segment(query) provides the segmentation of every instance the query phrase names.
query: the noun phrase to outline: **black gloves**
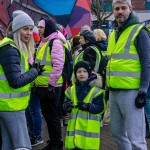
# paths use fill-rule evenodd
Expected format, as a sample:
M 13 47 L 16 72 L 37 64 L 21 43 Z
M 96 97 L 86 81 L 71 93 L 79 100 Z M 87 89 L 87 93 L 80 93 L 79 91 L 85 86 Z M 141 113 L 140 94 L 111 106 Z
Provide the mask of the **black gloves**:
M 138 95 L 135 100 L 135 106 L 138 108 L 143 108 L 146 104 L 146 93 L 142 92 L 140 93 L 138 93 Z
M 37 71 L 39 76 L 40 75 L 41 75 L 44 70 L 44 68 L 43 70 L 44 65 L 42 65 L 39 63 L 33 63 L 32 68 L 35 68 Z
M 49 84 L 48 85 L 48 93 L 49 97 L 53 97 L 55 94 L 55 90 L 54 86 L 53 86 Z
M 70 102 L 67 102 L 63 104 L 63 108 L 66 113 L 71 113 L 72 108 L 74 107 L 72 103 L 72 101 L 68 101 Z
M 90 105 L 90 103 L 78 102 L 77 106 L 76 107 L 83 111 L 89 111 Z

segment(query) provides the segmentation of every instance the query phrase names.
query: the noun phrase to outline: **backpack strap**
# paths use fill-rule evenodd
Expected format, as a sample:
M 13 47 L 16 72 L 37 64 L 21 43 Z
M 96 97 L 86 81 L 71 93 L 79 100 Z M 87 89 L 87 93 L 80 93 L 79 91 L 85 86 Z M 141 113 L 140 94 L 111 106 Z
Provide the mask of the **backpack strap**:
M 55 39 L 58 39 L 56 38 L 53 39 L 49 41 L 50 53 L 51 55 L 52 46 Z

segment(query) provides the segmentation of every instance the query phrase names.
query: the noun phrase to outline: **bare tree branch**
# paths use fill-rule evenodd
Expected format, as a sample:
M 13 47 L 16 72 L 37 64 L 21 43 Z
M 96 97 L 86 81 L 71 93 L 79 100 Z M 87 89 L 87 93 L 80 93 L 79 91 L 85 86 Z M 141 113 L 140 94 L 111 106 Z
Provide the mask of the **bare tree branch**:
M 112 14 L 112 12 L 109 12 L 108 14 L 108 6 L 111 6 L 112 0 L 91 0 L 91 9 L 93 16 L 94 14 L 98 22 L 98 28 L 101 28 L 101 26 L 105 20 L 111 16 Z

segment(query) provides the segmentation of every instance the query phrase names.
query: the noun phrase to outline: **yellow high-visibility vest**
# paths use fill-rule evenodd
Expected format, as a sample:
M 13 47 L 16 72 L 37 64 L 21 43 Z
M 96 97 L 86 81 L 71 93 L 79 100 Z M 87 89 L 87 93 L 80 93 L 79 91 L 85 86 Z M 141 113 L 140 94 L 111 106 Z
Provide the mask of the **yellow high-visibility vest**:
M 69 119 L 66 133 L 65 142 L 65 148 L 70 149 L 72 149 L 76 147 L 81 149 L 88 150 L 99 150 L 100 144 L 100 128 L 101 114 L 102 112 L 98 114 L 92 114 L 86 111 L 82 111 L 75 107 L 72 110 L 71 115 L 71 119 Z M 103 93 L 104 95 L 104 90 L 102 90 L 96 87 L 92 87 L 91 89 L 83 101 L 86 103 L 92 103 L 93 98 L 97 97 L 98 96 Z M 74 84 L 72 87 L 67 89 L 65 93 L 68 98 L 72 100 L 74 106 L 78 105 L 77 104 L 77 102 L 76 89 Z M 103 97 L 104 107 L 105 109 L 106 107 L 106 106 L 104 98 Z
M 141 76 L 141 65 L 138 54 L 136 48 L 134 44 L 135 39 L 143 27 L 145 25 L 138 24 L 137 25 L 133 25 L 127 28 L 120 36 L 117 42 L 115 40 L 115 31 L 113 31 L 110 35 L 108 43 L 108 54 L 110 59 L 106 68 L 106 78 L 107 86 L 111 88 L 122 89 L 139 89 Z
M 35 63 L 41 62 L 39 63 L 45 65 L 43 69 L 44 69 L 44 72 L 35 79 L 35 85 L 40 86 L 47 86 L 48 84 L 48 83 L 50 76 L 51 73 L 53 68 L 52 66 L 52 62 L 50 52 L 49 41 L 45 43 L 39 51 L 37 51 L 35 62 L 37 62 Z M 58 85 L 63 83 L 63 79 L 62 76 L 60 76 L 56 83 Z M 64 61 L 65 59 L 65 54 L 64 56 Z
M 10 87 L 3 70 L 2 66 L 0 65 L 0 99 L 0 111 L 17 111 L 26 109 L 26 108 L 28 105 L 30 94 L 30 84 L 28 84 L 20 88 L 14 88 Z M 28 71 L 29 69 L 28 61 L 28 57 L 24 54 L 21 53 L 21 62 L 20 60 L 21 72 L 22 74 Z M 0 47 L 2 47 L 9 44 L 10 45 L 13 47 L 17 48 L 13 40 L 7 37 L 5 37 L 0 43 Z
M 96 61 L 94 69 L 95 72 L 98 72 L 99 70 L 99 68 L 101 60 L 101 55 L 97 47 L 95 46 L 90 46 L 96 53 Z M 77 56 L 74 62 L 74 66 L 75 66 L 77 62 L 84 60 L 83 59 L 84 50 L 80 52 Z

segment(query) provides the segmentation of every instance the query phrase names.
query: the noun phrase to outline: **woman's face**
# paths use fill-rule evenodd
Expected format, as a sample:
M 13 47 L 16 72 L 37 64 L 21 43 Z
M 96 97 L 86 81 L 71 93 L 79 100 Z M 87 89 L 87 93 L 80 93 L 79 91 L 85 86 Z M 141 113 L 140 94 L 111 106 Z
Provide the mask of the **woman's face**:
M 20 37 L 22 42 L 27 43 L 30 39 L 33 34 L 33 26 L 26 26 L 20 29 Z
M 38 26 L 38 29 L 40 37 L 42 38 L 44 35 L 45 28 L 41 26 Z
M 79 41 L 81 45 L 82 45 L 87 43 L 84 37 L 82 36 L 81 35 Z

